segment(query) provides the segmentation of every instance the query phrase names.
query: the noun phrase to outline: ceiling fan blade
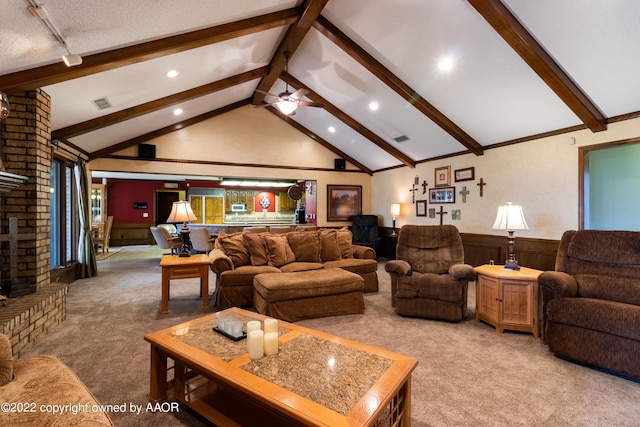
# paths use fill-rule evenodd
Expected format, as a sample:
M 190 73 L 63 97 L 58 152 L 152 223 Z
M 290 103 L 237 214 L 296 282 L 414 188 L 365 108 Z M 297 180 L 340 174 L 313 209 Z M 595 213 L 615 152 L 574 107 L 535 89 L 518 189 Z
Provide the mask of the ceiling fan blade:
M 256 89 L 255 92 L 261 93 L 272 97 L 275 98 L 279 98 L 279 96 L 268 92 Z
M 296 99 L 298 99 L 304 96 L 309 93 L 309 90 L 303 88 L 298 90 L 289 96 Z
M 276 103 L 264 103 L 257 105 L 253 105 L 254 108 L 263 107 L 275 106 L 273 105 Z
M 324 104 L 317 102 L 310 102 L 302 100 L 297 103 L 301 106 L 320 107 L 324 107 Z

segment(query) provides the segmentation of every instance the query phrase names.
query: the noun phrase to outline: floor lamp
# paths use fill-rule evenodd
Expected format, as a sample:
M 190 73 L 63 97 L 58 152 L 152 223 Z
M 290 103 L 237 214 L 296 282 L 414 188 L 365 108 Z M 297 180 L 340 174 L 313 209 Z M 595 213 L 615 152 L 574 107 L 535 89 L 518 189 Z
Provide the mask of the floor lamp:
M 508 234 L 508 245 L 509 257 L 505 262 L 505 268 L 515 270 L 519 270 L 520 268 L 516 259 L 515 258 L 515 243 L 514 230 L 527 230 L 528 228 L 523 212 L 522 207 L 518 205 L 514 205 L 509 201 L 507 205 L 499 206 L 497 216 L 492 228 L 502 230 L 507 230 Z
M 167 223 L 177 223 L 182 222 L 183 226 L 180 231 L 180 235 L 183 245 L 181 251 L 178 255 L 180 257 L 190 257 L 190 240 L 189 235 L 190 231 L 188 228 L 187 223 L 197 219 L 189 203 L 185 201 L 177 201 L 173 203 L 171 212 L 167 220 Z
M 391 236 L 393 237 L 397 236 L 395 229 L 396 223 L 396 217 L 400 215 L 400 204 L 396 203 L 391 204 L 392 223 L 392 227 L 393 227 Z

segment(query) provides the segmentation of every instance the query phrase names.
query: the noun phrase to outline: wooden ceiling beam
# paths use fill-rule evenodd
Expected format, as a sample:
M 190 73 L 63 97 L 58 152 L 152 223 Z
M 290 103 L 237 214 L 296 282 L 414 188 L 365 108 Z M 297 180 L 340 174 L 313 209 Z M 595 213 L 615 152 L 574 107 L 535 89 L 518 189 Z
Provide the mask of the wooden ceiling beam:
M 467 0 L 494 29 L 542 79 L 556 94 L 592 132 L 604 131 L 607 127 L 607 121 L 604 115 L 591 100 L 524 26 L 500 0 Z
M 268 67 L 265 66 L 260 68 L 252 70 L 233 76 L 162 98 L 122 110 L 103 116 L 56 130 L 52 132 L 52 140 L 70 138 L 93 131 L 153 112 L 218 91 L 240 84 L 262 77 L 268 72 Z
M 93 160 L 136 145 L 147 142 L 159 137 L 184 128 L 211 118 L 250 104 L 252 98 L 248 98 L 226 106 L 203 114 L 165 127 L 113 145 L 93 152 L 89 154 L 89 160 Z
M 483 147 L 474 139 L 420 95 L 413 89 L 367 52 L 354 41 L 323 16 L 319 16 L 313 27 L 334 43 L 389 87 L 464 146 L 471 152 L 477 155 L 483 155 Z
M 288 52 L 292 56 L 299 46 L 313 24 L 324 8 L 328 0 L 305 0 L 299 20 L 294 24 L 289 27 L 282 41 L 277 48 L 269 65 L 270 69 L 269 73 L 261 80 L 256 89 L 261 91 L 268 92 L 274 84 L 288 63 L 284 52 Z M 265 96 L 263 93 L 255 92 L 252 103 L 259 106 L 263 101 Z
M 373 175 L 373 171 L 336 147 L 331 144 L 315 133 L 311 131 L 296 121 L 290 119 L 276 108 L 271 106 L 265 108 L 266 109 L 311 139 L 312 139 L 332 152 L 348 161 L 358 168 L 362 171 L 370 175 Z
M 286 72 L 283 71 L 280 78 L 290 85 L 299 89 L 304 88 L 310 91 L 305 96 L 315 102 L 319 102 L 324 104 L 324 109 L 370 141 L 400 161 L 408 167 L 415 168 L 416 162 L 411 158 L 390 144 L 373 132 L 361 124 L 324 98 L 307 87 L 301 82 Z
M 56 63 L 0 76 L 2 83 L 2 89 L 5 93 L 12 94 L 70 80 L 169 55 L 250 34 L 290 24 L 298 21 L 301 11 L 299 7 L 288 9 L 195 31 L 96 54 L 84 56 L 82 64 L 74 67 L 66 67 L 61 61 Z

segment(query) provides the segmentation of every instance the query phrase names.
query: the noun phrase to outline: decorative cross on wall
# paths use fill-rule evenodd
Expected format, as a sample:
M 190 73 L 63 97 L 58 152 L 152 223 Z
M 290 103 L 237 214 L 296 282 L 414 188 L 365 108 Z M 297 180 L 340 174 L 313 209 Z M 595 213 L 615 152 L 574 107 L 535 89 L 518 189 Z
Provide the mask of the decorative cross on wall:
M 35 233 L 18 234 L 18 218 L 9 218 L 9 234 L 5 235 L 0 235 L 0 242 L 8 241 L 9 243 L 10 279 L 12 283 L 16 282 L 18 274 L 18 241 L 27 240 L 35 240 L 36 236 Z
M 463 186 L 461 191 L 459 193 L 462 197 L 462 202 L 465 203 L 466 203 L 466 196 L 471 193 L 467 190 L 466 186 Z
M 443 206 L 440 206 L 440 211 L 435 213 L 438 215 L 440 215 L 440 225 L 443 225 L 443 216 L 449 212 L 447 211 L 443 211 Z
M 415 192 L 419 189 L 415 188 L 419 185 L 419 179 L 417 175 L 414 180 L 414 182 L 412 186 L 412 189 L 408 191 L 412 192 L 412 203 L 415 203 Z
M 480 182 L 477 184 L 480 188 L 480 197 L 484 196 L 483 195 L 483 188 L 487 183 L 484 182 L 482 177 L 481 179 L 480 177 Z
M 428 184 L 425 179 L 421 185 L 422 185 L 423 189 L 422 195 L 423 194 L 425 194 L 427 190 Z

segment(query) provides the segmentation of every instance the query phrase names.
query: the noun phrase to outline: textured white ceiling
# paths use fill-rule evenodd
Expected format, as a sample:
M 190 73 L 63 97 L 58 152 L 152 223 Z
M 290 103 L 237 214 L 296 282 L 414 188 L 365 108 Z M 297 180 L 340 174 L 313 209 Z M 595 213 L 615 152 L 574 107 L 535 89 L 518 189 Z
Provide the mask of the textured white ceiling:
M 582 124 L 581 121 L 465 0 L 330 0 L 321 14 L 483 146 Z M 640 37 L 640 0 L 609 0 L 605 7 L 602 0 L 502 0 L 515 15 L 607 117 L 640 111 L 639 55 Z M 281 27 L 45 87 L 52 98 L 52 123 L 55 130 L 136 106 L 269 64 L 287 28 Z M 313 27 L 290 60 L 289 73 L 388 143 L 416 161 L 464 151 L 465 147 L 412 106 Z M 248 1 L 226 0 L 142 1 L 37 0 L 47 11 L 73 53 L 88 55 L 294 7 L 302 2 L 278 0 Z M 26 0 L 4 2 L 0 23 L 0 92 L 2 88 L 2 75 L 58 62 L 65 52 L 39 19 L 28 13 Z M 180 104 L 185 113 L 177 119 L 172 113 L 174 106 L 70 139 L 74 144 L 90 153 L 250 97 L 258 83 L 258 79 Z M 304 108 L 291 118 L 373 171 L 401 165 L 400 161 L 321 108 Z M 442 55 L 451 55 L 455 67 L 447 74 L 436 67 Z M 114 107 L 100 112 L 91 101 L 106 96 Z M 181 71 L 176 80 L 165 77 L 169 68 Z M 270 92 L 279 93 L 286 85 L 279 79 Z M 373 99 L 381 105 L 378 111 L 371 111 L 367 106 Z M 405 134 L 410 140 L 398 144 L 393 138 Z M 329 125 L 336 128 L 335 134 L 328 131 Z

